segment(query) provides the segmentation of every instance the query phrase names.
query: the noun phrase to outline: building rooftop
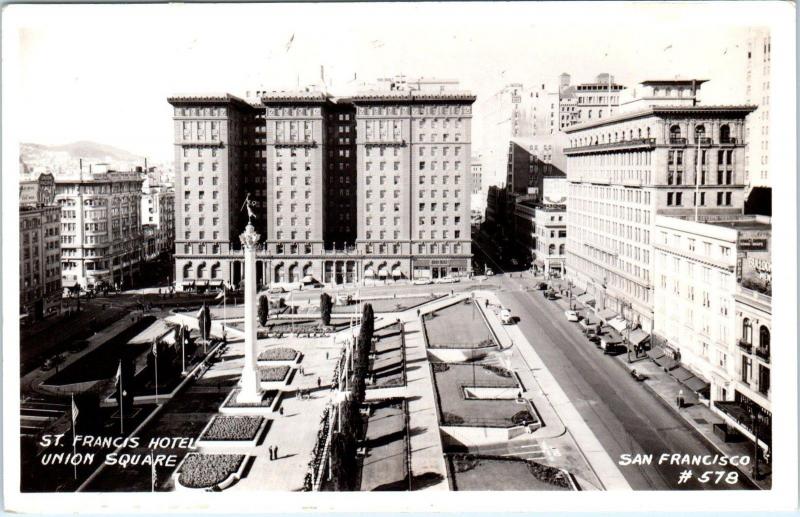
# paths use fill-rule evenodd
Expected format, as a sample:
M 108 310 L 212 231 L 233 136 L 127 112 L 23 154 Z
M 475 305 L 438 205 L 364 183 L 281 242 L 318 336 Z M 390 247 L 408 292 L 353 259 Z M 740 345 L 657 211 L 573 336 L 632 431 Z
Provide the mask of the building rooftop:
M 672 79 L 654 79 L 642 81 L 640 84 L 647 86 L 699 86 L 708 81 L 707 79 L 688 79 L 674 78 Z
M 568 127 L 564 128 L 563 133 L 570 134 L 579 131 L 612 124 L 623 121 L 655 115 L 656 116 L 669 115 L 679 113 L 729 113 L 744 117 L 758 107 L 754 105 L 706 105 L 684 106 L 670 106 L 662 105 L 660 106 L 650 106 L 644 109 L 635 111 L 621 113 L 605 118 L 588 121 Z
M 261 102 L 265 104 L 286 103 L 323 103 L 329 101 L 332 97 L 325 92 L 317 90 L 289 90 L 285 91 L 278 91 L 262 92 L 260 98 Z
M 244 100 L 238 97 L 228 93 L 209 93 L 207 94 L 180 94 L 168 97 L 167 100 L 171 105 L 202 104 L 208 104 L 231 103 L 239 104 L 245 106 L 251 106 L 251 104 Z

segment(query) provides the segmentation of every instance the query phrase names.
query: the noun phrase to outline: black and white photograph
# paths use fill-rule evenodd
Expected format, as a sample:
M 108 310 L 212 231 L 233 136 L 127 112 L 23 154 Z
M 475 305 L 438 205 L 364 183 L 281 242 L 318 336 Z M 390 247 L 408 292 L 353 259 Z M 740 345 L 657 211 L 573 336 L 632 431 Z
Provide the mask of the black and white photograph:
M 3 14 L 3 469 L 5 508 L 15 512 L 252 511 L 379 511 L 704 510 L 792 510 L 797 508 L 797 441 L 795 3 L 769 2 L 478 2 L 6 5 Z

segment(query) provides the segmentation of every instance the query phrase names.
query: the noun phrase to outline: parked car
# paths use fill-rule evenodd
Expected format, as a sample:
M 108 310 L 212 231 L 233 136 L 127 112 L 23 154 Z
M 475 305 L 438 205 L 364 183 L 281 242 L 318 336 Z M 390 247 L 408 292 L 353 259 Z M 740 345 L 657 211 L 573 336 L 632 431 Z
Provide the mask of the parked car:
M 548 300 L 555 300 L 557 299 L 557 295 L 555 291 L 551 289 L 551 290 L 546 291 L 546 293 L 545 293 Z
M 539 282 L 535 285 L 535 289 L 537 290 L 541 290 L 543 291 L 547 289 L 547 284 L 544 282 Z
M 412 281 L 413 286 L 414 285 L 428 285 L 432 284 L 432 280 L 427 278 L 419 278 L 421 279 L 416 279 Z
M 280 286 L 273 286 L 269 288 L 267 292 L 271 294 L 275 294 L 286 293 L 286 289 L 284 287 Z
M 457 283 L 460 281 L 458 277 L 444 277 L 436 279 L 433 282 L 436 284 L 444 284 Z
M 500 315 L 501 323 L 504 325 L 509 325 L 514 323 L 514 320 L 509 309 L 501 309 Z
M 579 317 L 576 311 L 570 310 L 565 310 L 564 313 L 567 320 L 568 321 L 573 322 L 577 322 L 579 321 Z
M 486 276 L 493 276 L 494 274 L 493 270 L 490 268 L 486 268 L 485 273 Z

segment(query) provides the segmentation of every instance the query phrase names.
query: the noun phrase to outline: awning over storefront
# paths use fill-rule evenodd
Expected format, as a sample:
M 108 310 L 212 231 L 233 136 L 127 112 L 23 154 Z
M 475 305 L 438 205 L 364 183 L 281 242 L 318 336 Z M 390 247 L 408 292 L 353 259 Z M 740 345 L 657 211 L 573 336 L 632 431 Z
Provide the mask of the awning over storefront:
M 623 319 L 619 317 L 616 317 L 608 322 L 608 324 L 620 333 L 624 332 L 627 327 L 627 322 Z
M 595 328 L 600 324 L 600 320 L 595 316 L 589 315 L 580 321 L 580 325 L 585 329 Z
M 710 388 L 710 384 L 702 379 L 693 375 L 692 377 L 688 379 L 684 383 L 688 388 L 697 393 L 703 393 L 707 392 Z
M 688 379 L 694 375 L 685 368 L 679 365 L 678 367 L 671 371 L 670 375 L 680 382 L 683 383 Z
M 365 278 L 373 278 L 375 275 L 374 270 L 371 268 L 373 267 L 369 267 L 365 269 L 364 274 Z
M 650 335 L 640 329 L 636 329 L 630 332 L 629 341 L 631 345 L 635 346 L 640 344 L 649 339 Z
M 668 370 L 675 368 L 679 363 L 670 355 L 665 352 L 662 346 L 654 346 L 648 353 L 648 355 L 654 363 Z
M 223 284 L 223 280 L 219 279 L 215 280 L 210 280 L 209 282 L 209 286 L 214 287 L 221 287 Z
M 578 296 L 577 300 L 584 305 L 590 305 L 594 306 L 595 300 L 593 296 L 587 293 L 588 294 L 583 294 L 579 296 Z
M 399 268 L 395 268 L 392 272 L 392 277 L 394 278 L 398 278 L 402 276 L 402 272 Z
M 190 287 L 194 285 L 195 281 L 193 280 L 184 280 L 182 284 L 185 287 Z
M 388 272 L 385 268 L 381 268 L 378 273 L 378 276 L 381 278 L 385 278 L 388 276 Z
M 609 322 L 611 320 L 617 316 L 617 315 L 613 310 L 609 309 L 605 309 L 598 312 L 597 316 L 605 323 Z
M 308 283 L 312 283 L 314 282 L 314 278 L 310 275 L 307 275 L 302 278 L 302 282 L 308 284 Z
M 196 284 L 197 287 L 204 287 L 208 286 L 209 282 L 208 280 L 198 280 Z

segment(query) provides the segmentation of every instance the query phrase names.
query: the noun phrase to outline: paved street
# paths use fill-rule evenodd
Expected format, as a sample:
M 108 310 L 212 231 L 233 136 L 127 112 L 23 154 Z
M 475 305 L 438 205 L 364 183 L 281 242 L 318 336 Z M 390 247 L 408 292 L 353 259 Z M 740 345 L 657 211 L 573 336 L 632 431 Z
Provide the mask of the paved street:
M 574 324 L 566 321 L 559 307 L 546 299 L 537 291 L 521 290 L 531 288 L 533 278 L 509 278 L 504 275 L 501 282 L 502 288 L 498 298 L 520 318 L 518 326 L 535 349 L 611 457 L 618 461 L 621 454 L 650 453 L 658 457 L 661 453 L 706 454 L 712 455 L 717 452 L 701 438 L 677 415 L 630 377 L 619 362 L 603 354 L 583 336 Z M 620 466 L 623 474 L 634 489 L 667 489 L 754 488 L 749 482 L 741 477 L 738 483 L 731 485 L 700 484 L 693 479 L 686 483 L 678 484 L 678 475 L 685 468 L 678 466 Z M 716 469 L 712 467 L 694 467 L 695 471 Z

